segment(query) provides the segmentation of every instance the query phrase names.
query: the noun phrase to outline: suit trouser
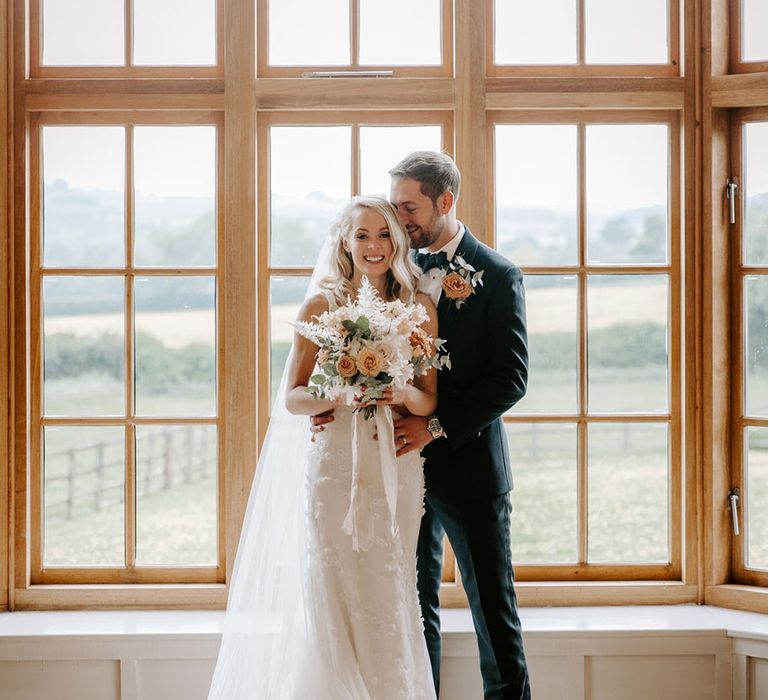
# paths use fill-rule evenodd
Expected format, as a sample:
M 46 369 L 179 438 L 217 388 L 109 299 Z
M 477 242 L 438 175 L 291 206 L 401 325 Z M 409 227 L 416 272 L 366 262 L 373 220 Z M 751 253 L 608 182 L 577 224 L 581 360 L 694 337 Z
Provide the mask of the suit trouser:
M 510 535 L 510 519 L 511 507 L 509 494 L 458 504 L 449 503 L 429 493 L 425 500 L 425 512 L 421 525 L 418 547 L 418 588 L 427 644 L 436 688 L 439 694 L 441 643 L 439 593 L 442 569 L 443 538 L 446 533 L 453 548 L 469 603 L 477 636 L 485 700 L 529 700 L 530 687 L 514 588 Z

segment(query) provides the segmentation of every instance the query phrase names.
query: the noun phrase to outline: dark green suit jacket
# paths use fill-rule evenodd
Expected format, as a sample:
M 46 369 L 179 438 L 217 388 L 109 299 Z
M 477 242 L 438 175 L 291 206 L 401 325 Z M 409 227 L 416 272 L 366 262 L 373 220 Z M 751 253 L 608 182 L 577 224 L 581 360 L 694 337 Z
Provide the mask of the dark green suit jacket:
M 448 437 L 435 440 L 424 448 L 426 489 L 447 501 L 460 502 L 507 493 L 512 487 L 511 469 L 506 437 L 501 416 L 525 395 L 528 375 L 528 356 L 523 279 L 519 269 L 495 251 L 480 242 L 467 229 L 456 253 L 478 270 L 483 270 L 482 283 L 460 308 L 443 293 L 438 301 L 439 337 L 446 340 L 446 349 L 451 355 L 452 369 L 438 372 L 438 407 L 436 413 Z

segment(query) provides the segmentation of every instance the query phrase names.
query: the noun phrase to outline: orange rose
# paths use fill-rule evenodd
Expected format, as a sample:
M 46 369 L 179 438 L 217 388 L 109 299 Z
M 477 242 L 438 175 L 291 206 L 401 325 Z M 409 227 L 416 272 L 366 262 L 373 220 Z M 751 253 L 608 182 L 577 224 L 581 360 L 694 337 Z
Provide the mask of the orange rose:
M 420 328 L 416 328 L 411 334 L 409 338 L 409 344 L 417 351 L 415 355 L 432 355 L 434 352 L 434 346 L 432 340 L 424 330 Z
M 373 377 L 379 374 L 384 367 L 384 358 L 379 352 L 371 348 L 365 348 L 358 354 L 357 361 L 357 369 L 367 376 Z
M 451 299 L 465 299 L 471 295 L 474 291 L 472 286 L 466 279 L 456 272 L 451 272 L 442 279 L 441 285 L 447 297 Z
M 349 378 L 353 376 L 357 373 L 357 368 L 354 360 L 348 355 L 342 355 L 336 364 L 336 368 L 339 374 L 342 378 Z

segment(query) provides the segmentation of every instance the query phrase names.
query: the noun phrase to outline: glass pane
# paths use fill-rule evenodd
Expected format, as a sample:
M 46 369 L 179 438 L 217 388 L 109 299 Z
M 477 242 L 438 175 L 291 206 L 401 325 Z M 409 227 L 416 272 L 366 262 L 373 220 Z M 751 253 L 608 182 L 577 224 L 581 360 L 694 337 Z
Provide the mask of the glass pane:
M 137 520 L 136 563 L 141 566 L 193 566 L 216 565 L 218 558 L 217 533 L 217 460 L 216 427 L 211 425 L 195 425 L 167 426 L 136 426 L 136 476 Z
M 124 262 L 125 214 L 125 131 L 123 127 L 96 126 L 49 127 L 42 128 L 43 208 L 42 220 L 43 242 L 43 265 L 48 266 L 122 266 Z
M 58 66 L 82 65 L 86 66 L 109 65 L 124 65 L 125 60 L 124 37 L 124 11 L 123 0 L 43 0 L 42 6 L 43 52 L 42 59 L 43 65 Z
M 768 61 L 768 34 L 765 29 L 768 25 L 768 4 L 763 0 L 742 0 L 742 60 L 747 61 Z
M 125 414 L 124 335 L 124 279 L 120 277 L 96 277 L 45 277 L 43 283 L 44 359 L 43 363 L 44 385 L 43 400 L 45 414 L 49 416 L 97 416 Z
M 136 127 L 134 131 L 135 207 L 135 264 L 139 266 L 175 266 L 216 265 L 216 129 L 212 126 L 155 127 Z
M 745 462 L 745 473 L 746 495 L 744 513 L 744 525 L 746 541 L 745 554 L 745 566 L 751 568 L 768 569 L 768 429 L 761 427 L 751 427 L 746 429 L 746 440 L 747 452 Z
M 586 63 L 607 64 L 659 64 L 668 62 L 668 0 L 625 0 L 621 3 L 614 0 L 585 0 L 586 56 Z
M 44 432 L 44 531 L 43 564 L 47 566 L 124 566 L 124 495 L 125 449 L 124 428 L 120 426 L 73 426 L 69 427 L 45 427 Z
M 511 413 L 574 413 L 577 409 L 577 376 L 578 348 L 577 325 L 577 282 L 574 276 L 528 275 L 525 280 L 529 351 L 529 378 L 526 396 L 512 409 Z
M 351 195 L 351 127 L 288 126 L 271 128 L 270 177 L 271 263 L 275 265 L 312 266 L 339 210 L 345 206 Z
M 324 0 L 320 2 L 313 0 L 269 0 L 268 11 L 269 15 L 268 42 L 269 64 L 275 66 L 305 65 L 314 66 L 350 66 L 349 0 Z
M 270 281 L 270 349 L 271 373 L 271 403 L 275 400 L 294 335 L 292 324 L 297 318 L 299 309 L 304 300 L 309 282 L 309 277 L 292 277 L 272 277 Z
M 633 563 L 667 563 L 670 557 L 669 544 L 668 432 L 666 425 L 625 423 L 621 424 L 590 425 L 588 436 L 588 562 Z
M 439 65 L 441 61 L 441 0 L 389 0 L 385 2 L 378 0 L 360 0 L 360 64 L 365 65 Z
M 591 275 L 588 279 L 588 349 L 589 411 L 594 413 L 613 412 L 665 413 L 668 409 L 668 280 L 667 275 Z
M 759 122 L 744 125 L 744 243 L 745 247 L 744 256 L 747 264 L 768 264 L 768 122 Z
M 146 416 L 199 416 L 216 415 L 216 341 L 215 282 L 212 276 L 187 277 L 167 277 L 137 278 L 135 285 L 135 376 L 136 414 Z
M 139 65 L 213 65 L 216 61 L 215 41 L 216 29 L 216 0 L 134 0 L 134 64 Z
M 575 125 L 497 125 L 495 134 L 496 206 L 497 250 L 519 265 L 560 265 L 577 264 L 577 129 Z
M 668 127 L 664 125 L 623 124 L 619 125 L 591 125 L 586 128 L 587 257 L 589 263 L 663 263 L 667 262 L 668 198 Z
M 442 151 L 442 128 L 436 124 L 426 126 L 373 126 L 360 128 L 361 188 L 361 193 L 368 195 L 377 195 L 388 198 L 390 189 L 390 177 L 388 173 L 403 157 L 416 150 Z
M 746 330 L 745 346 L 746 350 L 745 367 L 745 376 L 746 384 L 745 391 L 746 415 L 768 417 L 768 276 L 748 276 L 745 280 L 745 304 L 746 314 L 744 323 Z
M 578 559 L 577 548 L 577 446 L 575 425 L 507 424 L 507 438 L 514 456 L 514 479 L 512 525 L 512 542 L 513 558 L 516 563 L 559 563 L 574 562 Z
M 577 21 L 576 16 L 577 4 L 576 0 L 537 0 L 537 2 L 528 2 L 524 0 L 495 0 L 495 19 L 494 60 L 496 64 L 574 64 L 577 59 Z

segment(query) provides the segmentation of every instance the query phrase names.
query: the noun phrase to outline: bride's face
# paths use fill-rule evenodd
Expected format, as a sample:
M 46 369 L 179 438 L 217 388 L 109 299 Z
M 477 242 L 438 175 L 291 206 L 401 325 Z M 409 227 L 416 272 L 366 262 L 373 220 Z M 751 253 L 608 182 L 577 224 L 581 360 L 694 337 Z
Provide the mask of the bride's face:
M 361 207 L 354 213 L 352 230 L 348 238 L 344 242 L 344 247 L 351 255 L 354 266 L 357 271 L 370 277 L 377 277 L 386 273 L 390 266 L 393 254 L 393 245 L 388 224 L 382 215 L 372 209 Z

